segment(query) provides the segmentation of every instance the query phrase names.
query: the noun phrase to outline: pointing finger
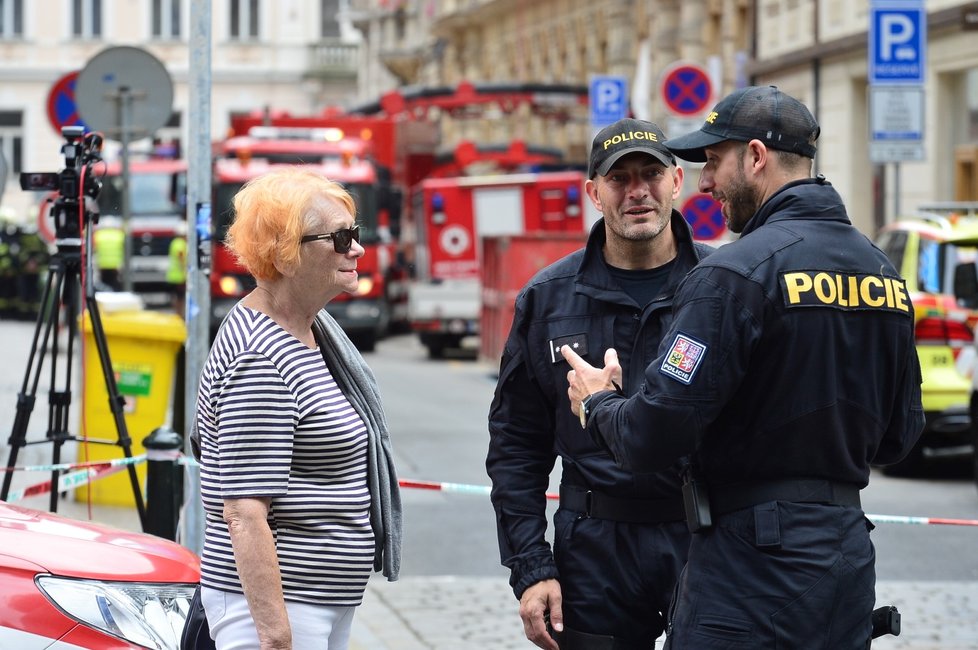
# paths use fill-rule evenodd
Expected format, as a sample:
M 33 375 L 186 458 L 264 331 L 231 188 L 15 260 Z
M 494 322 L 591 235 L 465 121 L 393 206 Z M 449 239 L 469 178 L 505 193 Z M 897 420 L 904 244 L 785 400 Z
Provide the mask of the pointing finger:
M 585 366 L 589 365 L 568 345 L 564 345 L 560 347 L 560 351 L 565 360 L 569 363 L 572 369 L 578 370 Z

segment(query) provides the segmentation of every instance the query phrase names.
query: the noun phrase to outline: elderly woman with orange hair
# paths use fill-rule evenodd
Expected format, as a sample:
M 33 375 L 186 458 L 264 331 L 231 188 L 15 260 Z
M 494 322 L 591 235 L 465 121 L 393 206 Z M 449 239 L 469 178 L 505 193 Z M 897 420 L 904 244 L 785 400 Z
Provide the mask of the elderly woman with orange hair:
M 363 255 L 352 197 L 341 186 L 301 167 L 289 167 L 252 180 L 234 198 L 235 220 L 228 232 L 227 244 L 256 280 L 257 287 L 233 308 L 218 332 L 200 378 L 196 420 L 200 455 L 201 493 L 206 519 L 200 594 L 212 637 L 219 650 L 234 648 L 343 650 L 348 647 L 354 611 L 360 603 L 371 570 L 382 570 L 391 581 L 398 577 L 400 547 L 400 502 L 387 427 L 373 375 L 349 340 L 322 307 L 331 299 L 357 288 L 357 260 Z

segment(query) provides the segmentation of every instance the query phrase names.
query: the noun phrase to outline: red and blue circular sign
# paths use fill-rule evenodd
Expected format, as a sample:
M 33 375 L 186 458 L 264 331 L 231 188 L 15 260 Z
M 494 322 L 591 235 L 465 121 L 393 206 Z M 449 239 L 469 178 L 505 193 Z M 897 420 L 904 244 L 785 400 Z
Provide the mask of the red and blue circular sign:
M 62 126 L 83 126 L 88 130 L 78 111 L 75 99 L 75 87 L 79 72 L 74 71 L 59 78 L 54 84 L 49 92 L 47 100 L 47 112 L 50 123 L 60 136 Z
M 707 109 L 713 95 L 712 83 L 705 69 L 697 65 L 691 64 L 679 64 L 668 71 L 664 76 L 662 86 L 662 93 L 665 103 L 669 110 L 681 116 L 690 116 L 699 114 Z
M 692 227 L 694 238 L 698 240 L 713 240 L 722 236 L 726 232 L 725 222 L 720 203 L 712 198 L 709 194 L 700 193 L 692 196 L 685 201 L 681 210 L 686 220 Z

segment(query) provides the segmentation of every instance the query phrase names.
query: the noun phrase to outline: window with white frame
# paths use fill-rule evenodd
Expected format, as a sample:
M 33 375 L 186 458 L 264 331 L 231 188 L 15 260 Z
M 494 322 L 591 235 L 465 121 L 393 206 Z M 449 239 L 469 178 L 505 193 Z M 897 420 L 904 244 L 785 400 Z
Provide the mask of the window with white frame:
M 23 113 L 20 111 L 0 110 L 0 147 L 8 167 L 9 178 L 13 178 L 22 171 L 23 161 Z
M 340 12 L 340 0 L 320 0 L 321 14 L 321 38 L 338 38 L 340 34 L 339 16 Z
M 72 35 L 77 38 L 96 38 L 102 35 L 102 0 L 71 0 Z
M 23 36 L 23 0 L 0 0 L 0 39 L 5 39 L 18 38 Z
M 229 17 L 230 15 L 229 35 L 231 40 L 253 40 L 259 37 L 259 0 L 229 0 L 230 4 Z
M 183 0 L 152 0 L 152 34 L 154 38 L 163 39 L 181 39 L 181 16 Z

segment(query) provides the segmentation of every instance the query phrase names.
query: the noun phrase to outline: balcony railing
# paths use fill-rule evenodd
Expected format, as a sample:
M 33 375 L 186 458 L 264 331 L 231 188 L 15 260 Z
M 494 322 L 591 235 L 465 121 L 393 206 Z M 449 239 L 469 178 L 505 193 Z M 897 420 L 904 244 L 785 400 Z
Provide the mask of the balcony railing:
M 338 40 L 324 40 L 309 46 L 309 58 L 307 75 L 312 77 L 326 79 L 339 79 L 356 77 L 358 68 L 359 45 L 355 43 L 345 43 Z

